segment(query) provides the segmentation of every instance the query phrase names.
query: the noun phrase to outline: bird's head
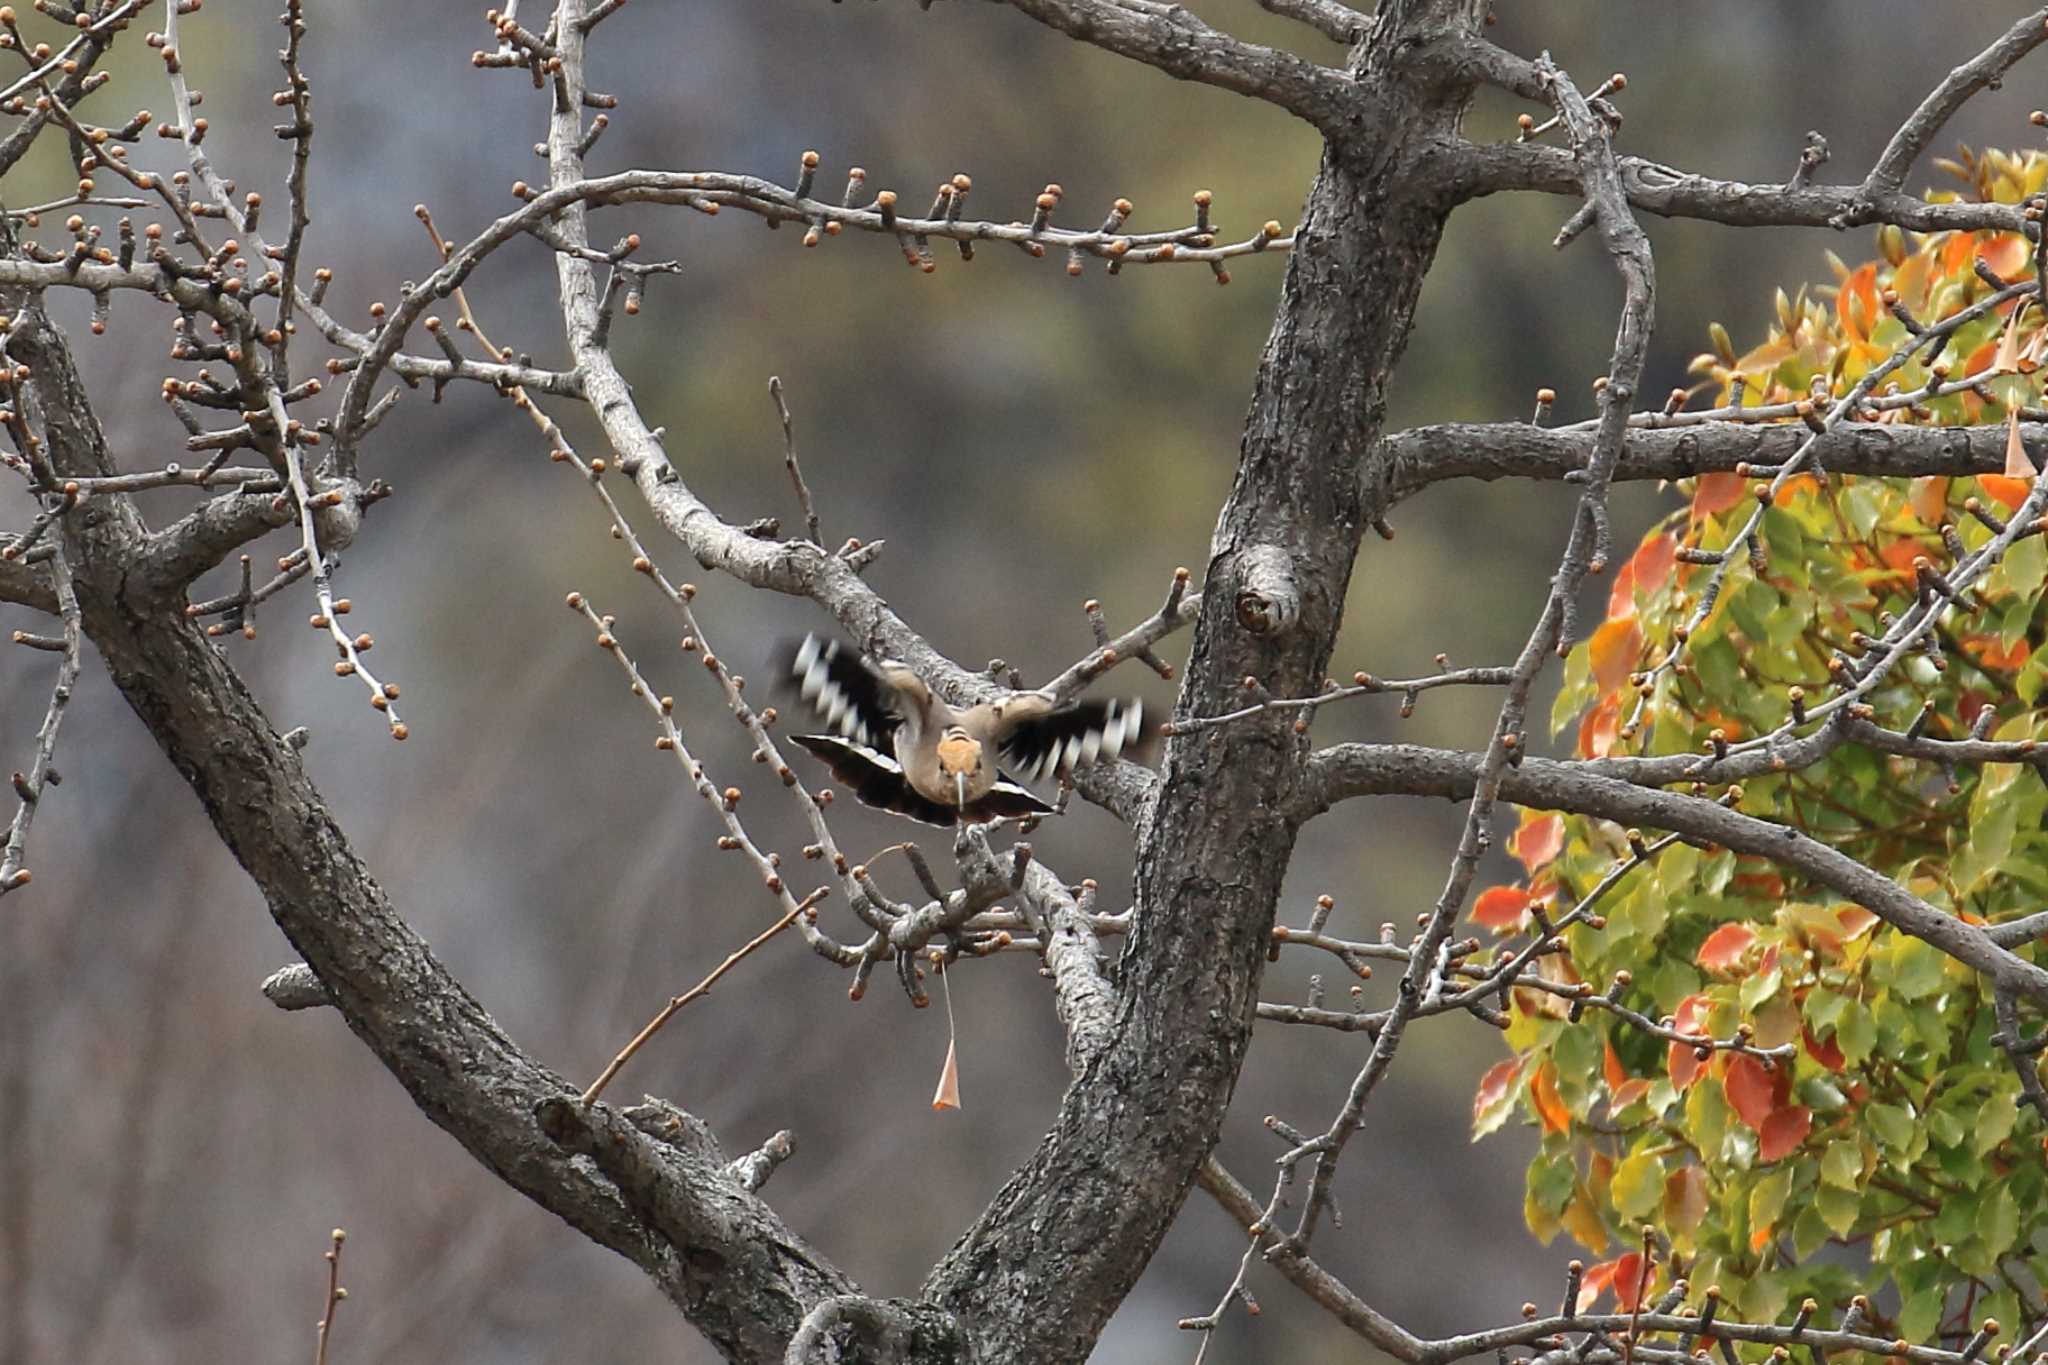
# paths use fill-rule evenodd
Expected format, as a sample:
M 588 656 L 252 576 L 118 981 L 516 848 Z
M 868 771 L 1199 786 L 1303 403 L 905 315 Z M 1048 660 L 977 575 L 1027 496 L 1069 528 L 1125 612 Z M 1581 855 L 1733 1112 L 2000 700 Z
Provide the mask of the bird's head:
M 941 774 L 952 781 L 957 789 L 964 790 L 967 781 L 978 773 L 982 764 L 982 745 L 960 726 L 950 726 L 935 746 Z

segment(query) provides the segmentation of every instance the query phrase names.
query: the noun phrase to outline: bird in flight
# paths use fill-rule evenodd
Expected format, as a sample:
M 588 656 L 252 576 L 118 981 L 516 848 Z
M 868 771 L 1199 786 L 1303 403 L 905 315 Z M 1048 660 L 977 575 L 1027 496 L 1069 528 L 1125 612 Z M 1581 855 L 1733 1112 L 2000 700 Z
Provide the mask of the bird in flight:
M 783 651 L 777 672 L 830 733 L 793 735 L 791 740 L 821 760 L 863 803 L 942 826 L 1048 813 L 1055 809 L 997 766 L 998 755 L 1026 780 L 1036 780 L 1145 750 L 1144 708 L 1140 700 L 1090 700 L 1057 707 L 1040 693 L 1021 692 L 961 710 L 947 705 L 908 665 L 892 660 L 871 661 L 836 641 L 812 633 Z

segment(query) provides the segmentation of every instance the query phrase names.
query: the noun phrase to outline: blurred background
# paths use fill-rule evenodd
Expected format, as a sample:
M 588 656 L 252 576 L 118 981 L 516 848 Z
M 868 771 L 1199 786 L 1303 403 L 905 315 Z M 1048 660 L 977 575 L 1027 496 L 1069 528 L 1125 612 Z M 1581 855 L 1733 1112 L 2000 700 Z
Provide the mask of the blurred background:
M 255 988 L 293 955 L 182 785 L 90 659 L 29 851 L 35 887 L 0 904 L 0 1353 L 10 1360 L 278 1358 L 311 1348 L 330 1227 L 349 1229 L 335 1360 L 713 1359 L 641 1273 L 506 1190 L 425 1120 L 330 1011 L 282 1015 Z M 917 274 L 886 238 L 847 234 L 810 252 L 749 216 L 610 210 L 593 235 L 642 234 L 641 258 L 683 260 L 614 331 L 617 354 L 685 476 L 731 521 L 795 516 L 766 379 L 783 377 L 826 537 L 890 541 L 868 579 L 941 648 L 970 666 L 999 654 L 1037 683 L 1091 645 L 1081 600 L 1098 596 L 1119 628 L 1155 606 L 1177 564 L 1202 569 L 1285 261 L 1240 260 L 1226 289 L 1195 265 L 1066 278 L 1059 262 L 994 249 Z M 281 598 L 230 651 L 281 727 L 310 726 L 309 767 L 395 902 L 519 1042 L 573 1081 L 586 1082 L 646 1018 L 766 923 L 772 905 L 713 841 L 719 830 L 562 594 L 585 591 L 667 691 L 716 781 L 746 785 L 754 837 L 792 858 L 807 836 L 746 756 L 661 602 L 629 569 L 599 507 L 510 405 L 472 387 L 406 394 L 365 463 L 400 492 L 376 508 L 339 574 L 384 673 L 402 683 L 412 740 L 399 748 L 305 630 L 306 589 Z M 1319 155 L 1312 132 L 1259 103 L 1170 80 L 1045 31 L 1000 4 L 634 3 L 597 32 L 590 81 L 623 101 L 590 164 L 793 175 L 810 147 L 833 194 L 851 163 L 913 205 L 957 170 L 974 176 L 971 216 L 1021 219 L 1044 182 L 1065 186 L 1064 221 L 1091 223 L 1127 195 L 1139 230 L 1185 223 L 1192 191 L 1211 188 L 1226 233 L 1295 217 Z M 781 1214 L 877 1295 L 908 1294 L 1039 1138 L 1067 1079 L 1048 988 L 1023 956 L 969 964 L 954 977 L 964 1110 L 927 1108 L 947 1045 L 945 1017 L 880 982 L 863 1003 L 792 935 L 760 952 L 632 1062 L 612 1095 L 661 1094 L 707 1118 L 735 1155 L 788 1126 L 799 1145 L 767 1190 Z M 1527 56 L 1547 49 L 1586 86 L 1625 69 L 1623 150 L 1706 173 L 1767 182 L 1789 177 L 1808 128 L 1833 146 L 1821 180 L 1856 180 L 1922 94 L 2026 8 L 1741 0 L 1720 6 L 1505 6 L 1493 38 Z M 536 175 L 545 109 L 522 74 L 473 70 L 483 9 L 352 0 L 313 7 L 305 60 L 315 88 L 312 261 L 336 272 L 328 304 L 353 324 L 435 264 L 412 204 L 460 241 L 509 208 L 511 181 Z M 1524 1132 L 1467 1144 L 1472 1087 L 1502 1044 L 1469 1018 L 1415 1029 L 1342 1170 L 1343 1228 L 1324 1231 L 1316 1254 L 1376 1307 L 1424 1335 L 1487 1325 L 1557 1296 L 1570 1245 L 1536 1246 L 1520 1225 Z M 1571 203 L 1528 195 L 1472 203 L 1451 222 L 1391 404 L 1391 425 L 1525 417 L 1539 385 L 1557 387 L 1559 420 L 1583 419 L 1612 342 L 1618 281 L 1594 242 L 1548 246 Z M 1335 672 L 1503 662 L 1525 635 L 1568 524 L 1562 487 L 1446 485 L 1396 511 L 1397 540 L 1366 544 Z M 1646 394 L 1677 384 L 1717 318 L 1744 348 L 1761 338 L 1773 285 L 1830 280 L 1822 250 L 1867 258 L 1869 233 L 1747 231 L 1650 219 L 1661 305 Z M 1299 923 L 1325 891 L 1347 936 L 1411 918 L 1440 888 L 1460 813 L 1450 804 L 1367 802 L 1322 819 L 1303 836 L 1282 918 Z M 275 7 L 218 3 L 183 21 L 184 66 L 204 93 L 215 165 L 281 205 L 287 153 L 274 137 Z M 1268 1027 L 1253 1045 L 1221 1151 L 1263 1197 L 1278 1148 L 1261 1117 L 1321 1127 L 1365 1054 L 1364 1038 Z M 1199 1191 L 1096 1352 L 1103 1363 L 1193 1358 L 1175 1319 L 1207 1311 L 1230 1281 L 1243 1238 Z M 157 399 L 169 313 L 131 293 L 93 339 L 80 300 L 60 299 L 124 468 L 181 459 L 181 432 Z M 505 249 L 470 282 L 470 300 L 496 339 L 556 364 L 563 353 L 547 255 L 530 241 Z M 1370 1357 L 1274 1276 L 1252 1270 L 1263 1315 L 1230 1314 L 1212 1361 Z M 1436 692 L 1404 723 L 1378 698 L 1327 711 L 1317 736 L 1478 744 L 1496 699 Z M 815 610 L 708 579 L 698 605 L 714 647 L 758 671 L 776 638 L 826 624 Z M 1109 818 L 1085 807 L 1034 837 L 1049 865 L 1127 905 L 1129 851 Z M 55 667 L 46 653 L 0 651 L 0 760 L 26 761 Z M 1957 119 L 1941 144 L 2026 145 L 2040 61 Z M 107 124 L 168 103 L 158 60 L 131 34 L 86 113 Z M 1241 0 L 1193 6 L 1243 36 L 1338 62 L 1334 46 Z M 51 144 L 0 189 L 16 206 L 62 193 L 70 175 Z M 835 828 L 851 852 L 904 838 L 901 821 L 841 806 Z M 1483 95 L 1466 126 L 1474 138 L 1509 138 L 1519 104 Z M 1617 536 L 1633 536 L 1664 503 L 1653 488 L 1619 493 Z M 1287 959 L 1268 973 L 1266 998 L 1299 1001 L 1315 963 Z M 1171 686 L 1128 668 L 1111 681 L 1165 707 Z M 26 524 L 27 500 L 5 488 L 0 527 Z M 148 138 L 136 157 L 174 170 L 173 145 Z M 191 501 L 174 493 L 146 504 L 164 522 Z M 0 631 L 40 624 L 0 605 Z M 550 404 L 586 443 L 592 424 Z

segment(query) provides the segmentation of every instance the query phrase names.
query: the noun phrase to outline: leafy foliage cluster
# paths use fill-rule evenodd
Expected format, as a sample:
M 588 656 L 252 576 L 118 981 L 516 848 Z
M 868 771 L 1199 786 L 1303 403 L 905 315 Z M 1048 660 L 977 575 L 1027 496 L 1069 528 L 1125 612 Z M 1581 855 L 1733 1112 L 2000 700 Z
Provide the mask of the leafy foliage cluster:
M 1904 1340 L 1966 1337 L 1985 1315 L 2008 1325 L 2038 1320 L 2048 1279 L 2048 1191 L 2041 1126 L 2016 1107 L 2020 1081 L 1996 1046 L 1990 985 L 1934 948 L 1762 860 L 1678 842 L 1635 870 L 1600 904 L 1604 925 L 1575 924 L 1545 972 L 1606 987 L 1685 1034 L 1796 1048 L 1790 1064 L 1654 1038 L 1606 1013 L 1573 1014 L 1559 998 L 1518 991 L 1506 1038 L 1515 1055 L 1485 1076 L 1474 1104 L 1476 1133 L 1495 1130 L 1519 1107 L 1542 1129 L 1542 1145 L 1527 1174 L 1525 1219 L 1545 1240 L 1562 1229 L 1596 1255 L 1625 1250 L 1587 1271 L 1584 1301 L 1611 1290 L 1626 1311 L 1644 1287 L 1636 1246 L 1647 1223 L 1664 1242 L 1646 1297 L 1682 1274 L 1755 1320 L 1771 1321 L 1807 1296 L 1837 1307 L 1889 1280 L 1874 1313 Z M 1775 492 L 1737 471 L 1680 484 L 1689 501 L 1656 523 L 1615 577 L 1605 622 L 1571 655 L 1552 719 L 1585 757 L 1703 752 L 1783 727 L 1799 699 L 1829 696 L 1832 664 L 1914 600 L 1917 559 L 1942 567 L 1993 535 L 1984 519 L 2022 502 L 2025 478 L 1792 478 Z M 2039 908 L 2048 892 L 2048 787 L 2031 764 L 1954 769 L 1843 743 L 1818 764 L 1742 783 L 1740 808 L 1833 844 L 1935 905 L 1976 923 L 1996 923 Z M 1776 296 L 1776 319 L 1765 342 L 1740 354 L 1717 323 L 1698 389 L 1725 406 L 1833 400 L 1913 338 L 1908 323 L 1945 319 L 2034 266 L 2032 244 L 2013 233 L 1910 234 L 1884 227 L 1876 258 L 1852 267 L 1830 256 L 1837 283 Z M 2040 605 L 2048 584 L 2048 537 L 2021 539 L 1938 640 L 1865 697 L 1878 724 L 1944 738 L 2040 739 L 2048 723 L 2034 708 L 2048 681 Z M 2048 327 L 2028 297 L 1963 326 L 1937 359 L 1922 355 L 1898 371 L 1862 420 L 1946 424 L 2036 420 Z M 1631 855 L 1626 832 L 1588 817 L 1527 814 L 1512 843 L 1527 880 L 1483 894 L 1474 911 L 1498 935 L 1527 932 L 1531 904 L 1555 916 Z M 2020 202 L 2048 184 L 2048 156 L 1968 153 L 1941 163 L 1962 185 L 1934 198 Z M 1736 553 L 1710 617 L 1686 635 L 1711 572 L 1683 552 L 1722 549 L 1762 498 L 1761 543 Z M 1909 403 L 1902 396 L 1967 380 L 1971 387 Z

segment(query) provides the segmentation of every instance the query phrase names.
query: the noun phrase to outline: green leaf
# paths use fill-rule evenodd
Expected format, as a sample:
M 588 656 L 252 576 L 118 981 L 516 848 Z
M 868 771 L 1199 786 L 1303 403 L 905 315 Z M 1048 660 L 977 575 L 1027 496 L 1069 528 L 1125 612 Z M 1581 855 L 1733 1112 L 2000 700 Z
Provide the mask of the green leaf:
M 2030 537 L 2017 542 L 2008 549 L 2000 563 L 1986 579 L 1986 590 L 1994 595 L 2008 591 L 2028 596 L 2037 594 L 2048 576 L 2048 547 L 2044 547 L 2040 537 Z
M 2017 802 L 2001 801 L 1991 805 L 1990 809 L 1972 820 L 1967 842 L 1954 861 L 1951 875 L 1959 891 L 1965 895 L 1972 894 L 1998 873 L 2012 852 L 2018 809 Z M 1901 935 L 1901 943 L 1916 943 L 1920 941 Z M 1901 990 L 1909 999 L 1917 997 L 1902 986 Z M 1939 957 L 1935 949 L 1926 947 L 1926 954 Z
M 1931 1230 L 1937 1241 L 1953 1246 L 1967 1240 L 1974 1232 L 1978 1207 L 1978 1200 L 1969 1194 L 1944 1198 L 1931 1223 Z
M 1836 1040 L 1843 1053 L 1845 1061 L 1850 1067 L 1859 1067 L 1871 1057 L 1877 1041 L 1877 1029 L 1872 1012 L 1859 1003 L 1850 1001 L 1850 1007 L 1843 1012 L 1836 1029 Z
M 1836 1028 L 1845 1011 L 1853 1004 L 1848 997 L 1824 988 L 1818 988 L 1810 991 L 1803 1005 L 1803 1013 L 1806 1020 L 1821 1034 Z
M 1933 1337 L 1942 1319 L 1947 1287 L 1938 1281 L 1904 1295 L 1898 1321 L 1899 1332 L 1905 1340 L 1914 1342 L 1925 1341 Z
M 1632 1220 L 1640 1220 L 1659 1207 L 1663 1196 L 1664 1172 L 1660 1160 L 1651 1152 L 1639 1152 L 1623 1160 L 1615 1170 L 1610 1191 L 1613 1204 L 1623 1216 Z
M 1555 1156 L 1540 1156 L 1531 1163 L 1526 1178 L 1528 1202 L 1555 1215 L 1561 1212 L 1570 1199 L 1576 1181 L 1576 1164 L 1568 1153 Z
M 1997 1094 L 1988 1098 L 1980 1108 L 1971 1145 L 1977 1155 L 1982 1156 L 2005 1141 L 2013 1132 L 2018 1116 L 2018 1108 L 2012 1098 L 2004 1094 Z
M 1738 997 L 1741 1007 L 1746 1013 L 1753 1012 L 1776 994 L 1782 982 L 1782 972 L 1775 971 L 1754 971 L 1744 977 L 1738 989 Z
M 1866 1125 L 1886 1147 L 1896 1153 L 1907 1151 L 1913 1143 L 1916 1125 L 1911 1114 L 1904 1108 L 1888 1104 L 1873 1103 L 1866 1106 L 1863 1112 Z
M 2002 1186 L 1994 1186 L 1985 1192 L 1977 1219 L 1976 1232 L 1988 1255 L 1995 1258 L 2009 1250 L 2019 1238 L 2019 1211 L 2017 1203 L 2008 1189 Z
M 1693 1136 L 1701 1152 L 1711 1160 L 1721 1151 L 1726 1135 L 1731 1115 L 1720 1085 L 1709 1082 L 1694 1083 L 1687 1093 L 1685 1126 Z
M 1892 954 L 1892 988 L 1897 995 L 1907 1001 L 1919 1000 L 1934 994 L 1946 984 L 1945 965 L 1948 960 L 1944 954 L 1917 938 L 1906 934 L 1894 935 Z M 2009 829 L 2004 851 L 2009 851 L 2010 835 Z M 1971 847 L 1976 847 L 1978 842 L 1973 833 Z
M 1820 1167 L 1821 1180 L 1824 1184 L 1851 1191 L 1859 1188 L 1862 1176 L 1862 1150 L 1854 1140 L 1840 1139 L 1830 1142 L 1823 1155 Z
M 1861 1196 L 1857 1192 L 1823 1185 L 1816 1190 L 1814 1204 L 1821 1218 L 1835 1235 L 1845 1237 L 1853 1230 L 1860 1212 Z
M 1751 1186 L 1747 1210 L 1751 1232 L 1776 1225 L 1789 1196 L 1793 1170 L 1789 1167 L 1780 1167 Z

